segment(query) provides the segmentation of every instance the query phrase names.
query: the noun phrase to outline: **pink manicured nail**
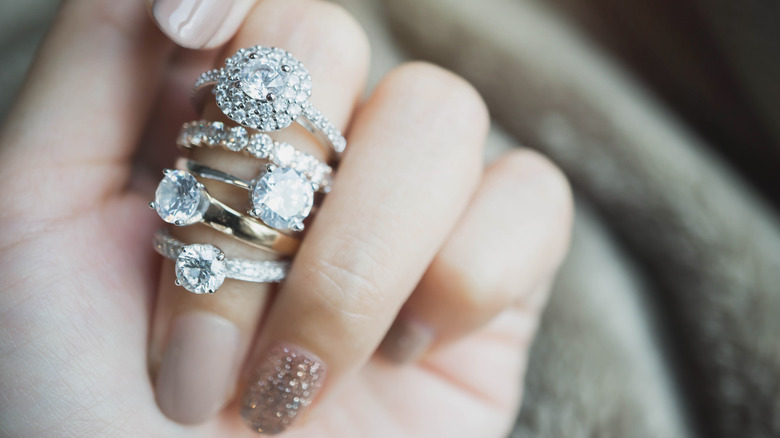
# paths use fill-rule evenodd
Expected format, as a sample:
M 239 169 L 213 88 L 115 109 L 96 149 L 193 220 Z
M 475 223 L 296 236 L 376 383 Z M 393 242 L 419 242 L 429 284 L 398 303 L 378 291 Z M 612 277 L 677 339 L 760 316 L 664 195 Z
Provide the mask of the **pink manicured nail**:
M 183 46 L 190 48 L 200 48 L 209 42 L 220 29 L 231 10 L 234 0 L 154 0 L 152 7 L 152 14 L 161 29 L 173 40 Z
M 380 351 L 388 360 L 401 364 L 409 363 L 417 360 L 429 349 L 435 338 L 433 331 L 429 328 L 413 320 L 400 317 L 393 324 L 391 328 L 388 332 L 380 347 Z
M 227 401 L 236 378 L 238 358 L 239 338 L 239 330 L 232 322 L 219 316 L 204 312 L 194 312 L 181 315 L 175 321 L 170 340 L 163 357 L 156 383 L 156 395 L 158 404 L 162 412 L 171 419 L 180 423 L 189 424 L 202 422 L 220 411 Z
M 279 344 L 269 350 L 253 377 L 243 395 L 241 407 L 241 415 L 249 426 L 257 432 L 265 434 L 278 434 L 290 427 L 311 403 L 322 385 L 326 370 L 319 358 L 304 350 L 288 344 Z

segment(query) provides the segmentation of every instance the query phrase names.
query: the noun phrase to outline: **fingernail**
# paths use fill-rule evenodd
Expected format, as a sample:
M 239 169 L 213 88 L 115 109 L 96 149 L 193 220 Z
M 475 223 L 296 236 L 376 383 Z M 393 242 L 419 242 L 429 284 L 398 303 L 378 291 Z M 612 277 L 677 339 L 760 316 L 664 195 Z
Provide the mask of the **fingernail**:
M 152 14 L 160 27 L 171 39 L 183 46 L 191 48 L 200 48 L 210 41 L 219 30 L 225 21 L 233 5 L 234 0 L 154 0 L 152 7 Z
M 406 364 L 417 360 L 429 349 L 435 338 L 433 331 L 428 327 L 413 320 L 401 317 L 394 322 L 380 346 L 380 352 L 390 361 L 400 364 Z
M 265 434 L 278 434 L 289 428 L 300 417 L 302 412 L 309 406 L 321 387 L 326 371 L 324 364 L 317 357 L 303 349 L 287 344 L 278 344 L 269 350 L 243 395 L 241 414 L 247 424 L 256 431 Z
M 221 410 L 228 398 L 236 378 L 239 346 L 239 330 L 232 322 L 219 316 L 204 312 L 194 312 L 180 315 L 175 321 L 169 343 L 164 353 L 156 384 L 156 395 L 158 404 L 162 412 L 171 419 L 180 423 L 189 424 L 201 422 L 209 418 Z

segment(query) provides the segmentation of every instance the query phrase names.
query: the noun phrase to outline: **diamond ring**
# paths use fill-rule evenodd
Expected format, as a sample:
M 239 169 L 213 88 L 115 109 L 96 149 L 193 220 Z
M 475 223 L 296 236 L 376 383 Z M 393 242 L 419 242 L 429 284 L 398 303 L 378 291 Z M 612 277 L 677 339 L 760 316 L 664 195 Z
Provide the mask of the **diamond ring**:
M 149 204 L 164 221 L 179 226 L 185 226 L 197 223 L 202 223 L 260 249 L 284 255 L 294 255 L 300 243 L 299 239 L 284 234 L 248 216 L 238 212 L 209 195 L 204 186 L 192 175 L 186 171 L 165 169 L 163 180 L 159 184 L 155 193 L 155 200 Z
M 307 218 L 313 207 L 315 186 L 298 172 L 292 168 L 278 167 L 272 164 L 266 165 L 265 170 L 252 180 L 247 180 L 207 166 L 190 159 L 178 158 L 176 167 L 198 177 L 214 180 L 232 185 L 249 191 L 252 208 L 247 213 L 251 216 L 261 219 L 266 225 L 279 230 L 287 230 L 302 231 L 304 227 L 303 221 Z
M 312 87 L 311 76 L 305 67 L 289 53 L 279 48 L 255 47 L 241 49 L 225 61 L 225 67 L 205 72 L 197 79 L 193 89 L 193 97 L 197 101 L 202 91 L 212 87 L 219 107 L 226 116 L 241 125 L 265 132 L 277 131 L 290 126 L 294 120 L 315 135 L 319 140 L 339 154 L 343 152 L 346 146 L 346 141 L 341 133 L 334 125 L 309 103 Z
M 177 140 L 177 145 L 184 149 L 189 150 L 200 147 L 219 147 L 229 151 L 242 152 L 259 159 L 268 161 L 280 167 L 290 167 L 306 177 L 314 184 L 316 189 L 325 193 L 329 192 L 332 181 L 332 168 L 327 164 L 308 154 L 298 150 L 286 143 L 273 141 L 267 134 L 262 133 L 248 134 L 245 128 L 239 126 L 228 128 L 221 122 L 195 121 L 184 124 Z
M 191 292 L 198 294 L 213 293 L 217 291 L 226 278 L 250 282 L 263 283 L 280 282 L 284 280 L 289 268 L 289 261 L 256 261 L 237 259 L 227 259 L 222 251 L 216 246 L 209 244 L 186 244 L 177 240 L 170 235 L 167 230 L 162 229 L 157 231 L 154 237 L 153 244 L 156 251 L 163 256 L 175 261 L 176 284 Z

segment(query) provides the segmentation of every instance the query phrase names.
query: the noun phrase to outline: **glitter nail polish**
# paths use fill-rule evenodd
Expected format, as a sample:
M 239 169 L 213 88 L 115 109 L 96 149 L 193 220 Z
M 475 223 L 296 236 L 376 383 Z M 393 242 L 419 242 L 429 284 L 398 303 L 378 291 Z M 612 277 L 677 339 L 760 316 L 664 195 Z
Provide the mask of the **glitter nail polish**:
M 283 432 L 294 423 L 311 403 L 321 386 L 325 375 L 325 367 L 317 357 L 302 349 L 286 344 L 280 344 L 270 349 L 254 375 L 242 397 L 241 414 L 247 424 L 259 433 L 268 434 L 275 434 Z

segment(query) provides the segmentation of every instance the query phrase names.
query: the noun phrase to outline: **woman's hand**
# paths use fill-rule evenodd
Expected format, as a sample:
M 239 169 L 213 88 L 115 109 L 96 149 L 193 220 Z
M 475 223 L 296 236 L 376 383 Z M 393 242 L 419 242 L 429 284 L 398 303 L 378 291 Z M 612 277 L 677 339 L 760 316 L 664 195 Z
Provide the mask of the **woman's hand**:
M 66 3 L 35 63 L 17 103 L 0 134 L 0 435 L 12 437 L 79 436 L 210 437 L 255 436 L 250 427 L 275 433 L 302 419 L 288 436 L 357 437 L 499 437 L 507 433 L 518 406 L 525 357 L 550 285 L 568 244 L 573 209 L 568 185 L 558 169 L 531 151 L 515 151 L 483 170 L 482 151 L 489 120 L 482 100 L 466 82 L 438 67 L 417 63 L 395 68 L 358 107 L 368 68 L 369 48 L 361 28 L 342 9 L 327 3 L 305 0 L 261 0 L 254 6 L 237 35 L 223 51 L 195 54 L 179 51 L 155 29 L 139 1 L 73 0 Z M 172 267 L 153 254 L 150 237 L 161 222 L 146 206 L 160 174 L 143 170 L 167 164 L 175 150 L 172 133 L 187 119 L 195 118 L 186 95 L 195 75 L 217 64 L 236 49 L 258 44 L 282 47 L 300 59 L 313 74 L 313 103 L 347 133 L 348 147 L 331 191 L 308 229 L 287 281 L 277 291 L 248 283 L 228 282 L 213 296 L 197 296 L 173 286 Z M 291 411 L 274 403 L 285 395 L 256 389 L 278 357 L 280 344 L 320 367 L 311 392 L 312 405 Z M 231 256 L 257 257 L 257 251 L 200 226 L 176 228 L 181 240 L 213 242 Z M 209 150 L 199 160 L 244 171 L 258 164 Z M 304 150 L 325 157 L 306 134 L 292 133 L 283 138 Z

